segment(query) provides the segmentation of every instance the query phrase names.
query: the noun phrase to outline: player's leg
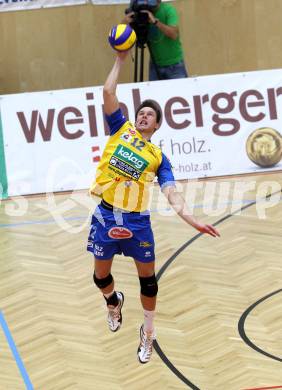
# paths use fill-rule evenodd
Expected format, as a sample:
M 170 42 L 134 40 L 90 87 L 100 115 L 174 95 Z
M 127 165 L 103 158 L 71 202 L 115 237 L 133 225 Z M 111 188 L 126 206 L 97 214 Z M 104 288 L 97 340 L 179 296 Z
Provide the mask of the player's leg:
M 115 332 L 120 329 L 122 322 L 122 315 L 121 311 L 124 301 L 124 297 L 122 292 L 115 291 L 114 284 L 114 279 L 111 273 L 111 269 L 113 258 L 106 260 L 95 257 L 94 266 L 94 271 L 93 278 L 94 282 L 101 292 L 105 298 L 108 310 L 108 324 L 111 331 Z
M 150 219 L 149 215 L 135 215 L 129 214 L 124 217 L 126 223 L 126 227 L 133 231 L 133 237 L 129 239 L 120 241 L 121 249 L 125 256 L 130 256 L 134 258 L 140 282 L 140 297 L 144 312 L 144 322 L 140 329 L 140 343 L 137 352 L 138 358 L 141 363 L 146 363 L 149 361 L 152 354 L 153 346 L 153 342 L 155 335 L 153 322 L 155 311 L 158 287 L 155 275 L 155 259 L 154 246 L 155 248 L 153 233 L 151 227 Z
M 149 262 L 142 262 L 136 259 L 135 262 L 139 278 L 140 284 L 140 298 L 142 305 L 143 309 L 149 311 L 154 311 L 156 306 L 157 295 L 158 287 L 157 282 L 155 276 L 155 261 Z
M 114 280 L 111 274 L 111 270 L 113 259 L 114 258 L 112 258 L 108 260 L 103 260 L 96 258 L 94 258 L 94 271 L 93 278 L 94 282 L 104 296 L 104 297 L 109 299 L 113 294 L 115 290 L 114 289 Z
M 141 363 L 147 363 L 150 359 L 153 349 L 153 341 L 156 337 L 154 327 L 154 318 L 157 298 L 158 286 L 157 281 L 155 275 L 155 262 L 153 261 L 148 263 L 135 260 L 135 262 L 140 282 L 140 297 L 141 301 L 144 311 L 144 322 L 140 329 L 140 343 L 137 352 L 138 358 Z
M 115 291 L 113 278 L 111 274 L 112 261 L 115 254 L 120 253 L 120 249 L 116 241 L 112 240 L 108 235 L 108 231 L 106 228 L 106 223 L 108 216 L 104 210 L 103 216 L 101 210 L 98 205 L 92 217 L 91 226 L 88 241 L 88 245 L 87 249 L 94 255 L 94 271 L 93 278 L 94 282 L 103 295 L 107 303 L 108 311 L 108 324 L 111 331 L 117 331 L 120 327 L 122 320 L 121 310 L 124 299 L 123 294 Z

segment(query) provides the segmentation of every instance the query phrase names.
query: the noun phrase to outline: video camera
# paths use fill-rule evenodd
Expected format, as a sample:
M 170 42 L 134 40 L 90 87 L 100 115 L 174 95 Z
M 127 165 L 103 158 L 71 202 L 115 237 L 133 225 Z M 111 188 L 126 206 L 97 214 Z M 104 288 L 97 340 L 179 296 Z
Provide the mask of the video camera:
M 152 12 L 154 9 L 158 4 L 158 0 L 131 0 L 129 8 L 132 10 L 130 11 L 138 12 L 142 10 L 148 10 Z
M 142 11 L 145 10 L 153 12 L 156 7 L 159 3 L 158 0 L 131 0 L 129 7 L 125 11 L 126 15 L 127 14 L 134 11 L 134 16 L 132 22 L 130 25 L 135 31 L 137 35 L 137 44 L 144 45 L 147 41 L 148 30 L 149 20 L 147 13 L 143 13 Z

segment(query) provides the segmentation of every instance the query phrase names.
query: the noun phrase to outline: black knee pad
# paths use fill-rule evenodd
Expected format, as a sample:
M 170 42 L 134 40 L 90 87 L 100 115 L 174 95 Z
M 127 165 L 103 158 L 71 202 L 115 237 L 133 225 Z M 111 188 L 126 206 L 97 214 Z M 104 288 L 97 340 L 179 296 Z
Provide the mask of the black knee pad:
M 148 297 L 153 297 L 157 295 L 158 291 L 158 284 L 156 279 L 155 274 L 149 277 L 139 277 L 141 289 L 141 294 Z
M 100 279 L 96 277 L 95 273 L 94 271 L 93 278 L 94 282 L 99 289 L 103 289 L 110 285 L 112 283 L 113 279 L 111 273 L 104 278 Z

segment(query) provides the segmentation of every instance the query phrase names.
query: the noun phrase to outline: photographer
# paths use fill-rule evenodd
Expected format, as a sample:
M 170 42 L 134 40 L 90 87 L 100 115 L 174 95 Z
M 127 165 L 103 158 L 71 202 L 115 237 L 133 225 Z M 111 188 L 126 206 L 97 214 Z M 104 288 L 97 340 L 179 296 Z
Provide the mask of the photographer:
M 140 6 L 140 10 L 136 11 L 132 11 L 126 14 L 123 23 L 129 24 L 136 28 L 137 23 L 137 38 L 138 36 L 138 13 L 147 14 L 147 42 L 150 53 L 149 76 L 150 81 L 158 80 L 184 78 L 188 77 L 183 58 L 183 51 L 179 36 L 179 27 L 178 29 L 179 18 L 176 9 L 170 4 L 164 3 L 160 0 L 155 0 L 156 6 L 152 7 Z M 136 0 L 131 3 L 138 6 L 138 0 Z

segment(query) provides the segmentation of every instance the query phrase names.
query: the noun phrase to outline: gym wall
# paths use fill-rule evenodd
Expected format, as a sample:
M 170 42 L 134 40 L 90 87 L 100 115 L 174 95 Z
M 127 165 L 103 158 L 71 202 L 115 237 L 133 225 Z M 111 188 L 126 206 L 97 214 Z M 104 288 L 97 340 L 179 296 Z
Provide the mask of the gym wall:
M 1 47 L 0 72 L 0 94 L 3 94 L 82 87 L 87 86 L 102 85 L 113 61 L 113 53 L 107 42 L 108 31 L 112 25 L 118 23 L 122 18 L 125 5 L 107 6 L 103 5 L 95 6 L 88 4 L 80 6 L 0 13 L 0 43 Z M 176 0 L 174 3 L 180 14 L 180 28 L 189 75 L 206 75 L 267 69 L 280 68 L 282 63 L 282 53 L 281 49 L 282 37 L 281 26 L 282 4 L 281 0 Z M 121 76 L 121 82 L 133 82 L 133 64 L 129 61 Z M 145 62 L 145 81 L 147 78 L 147 52 Z

